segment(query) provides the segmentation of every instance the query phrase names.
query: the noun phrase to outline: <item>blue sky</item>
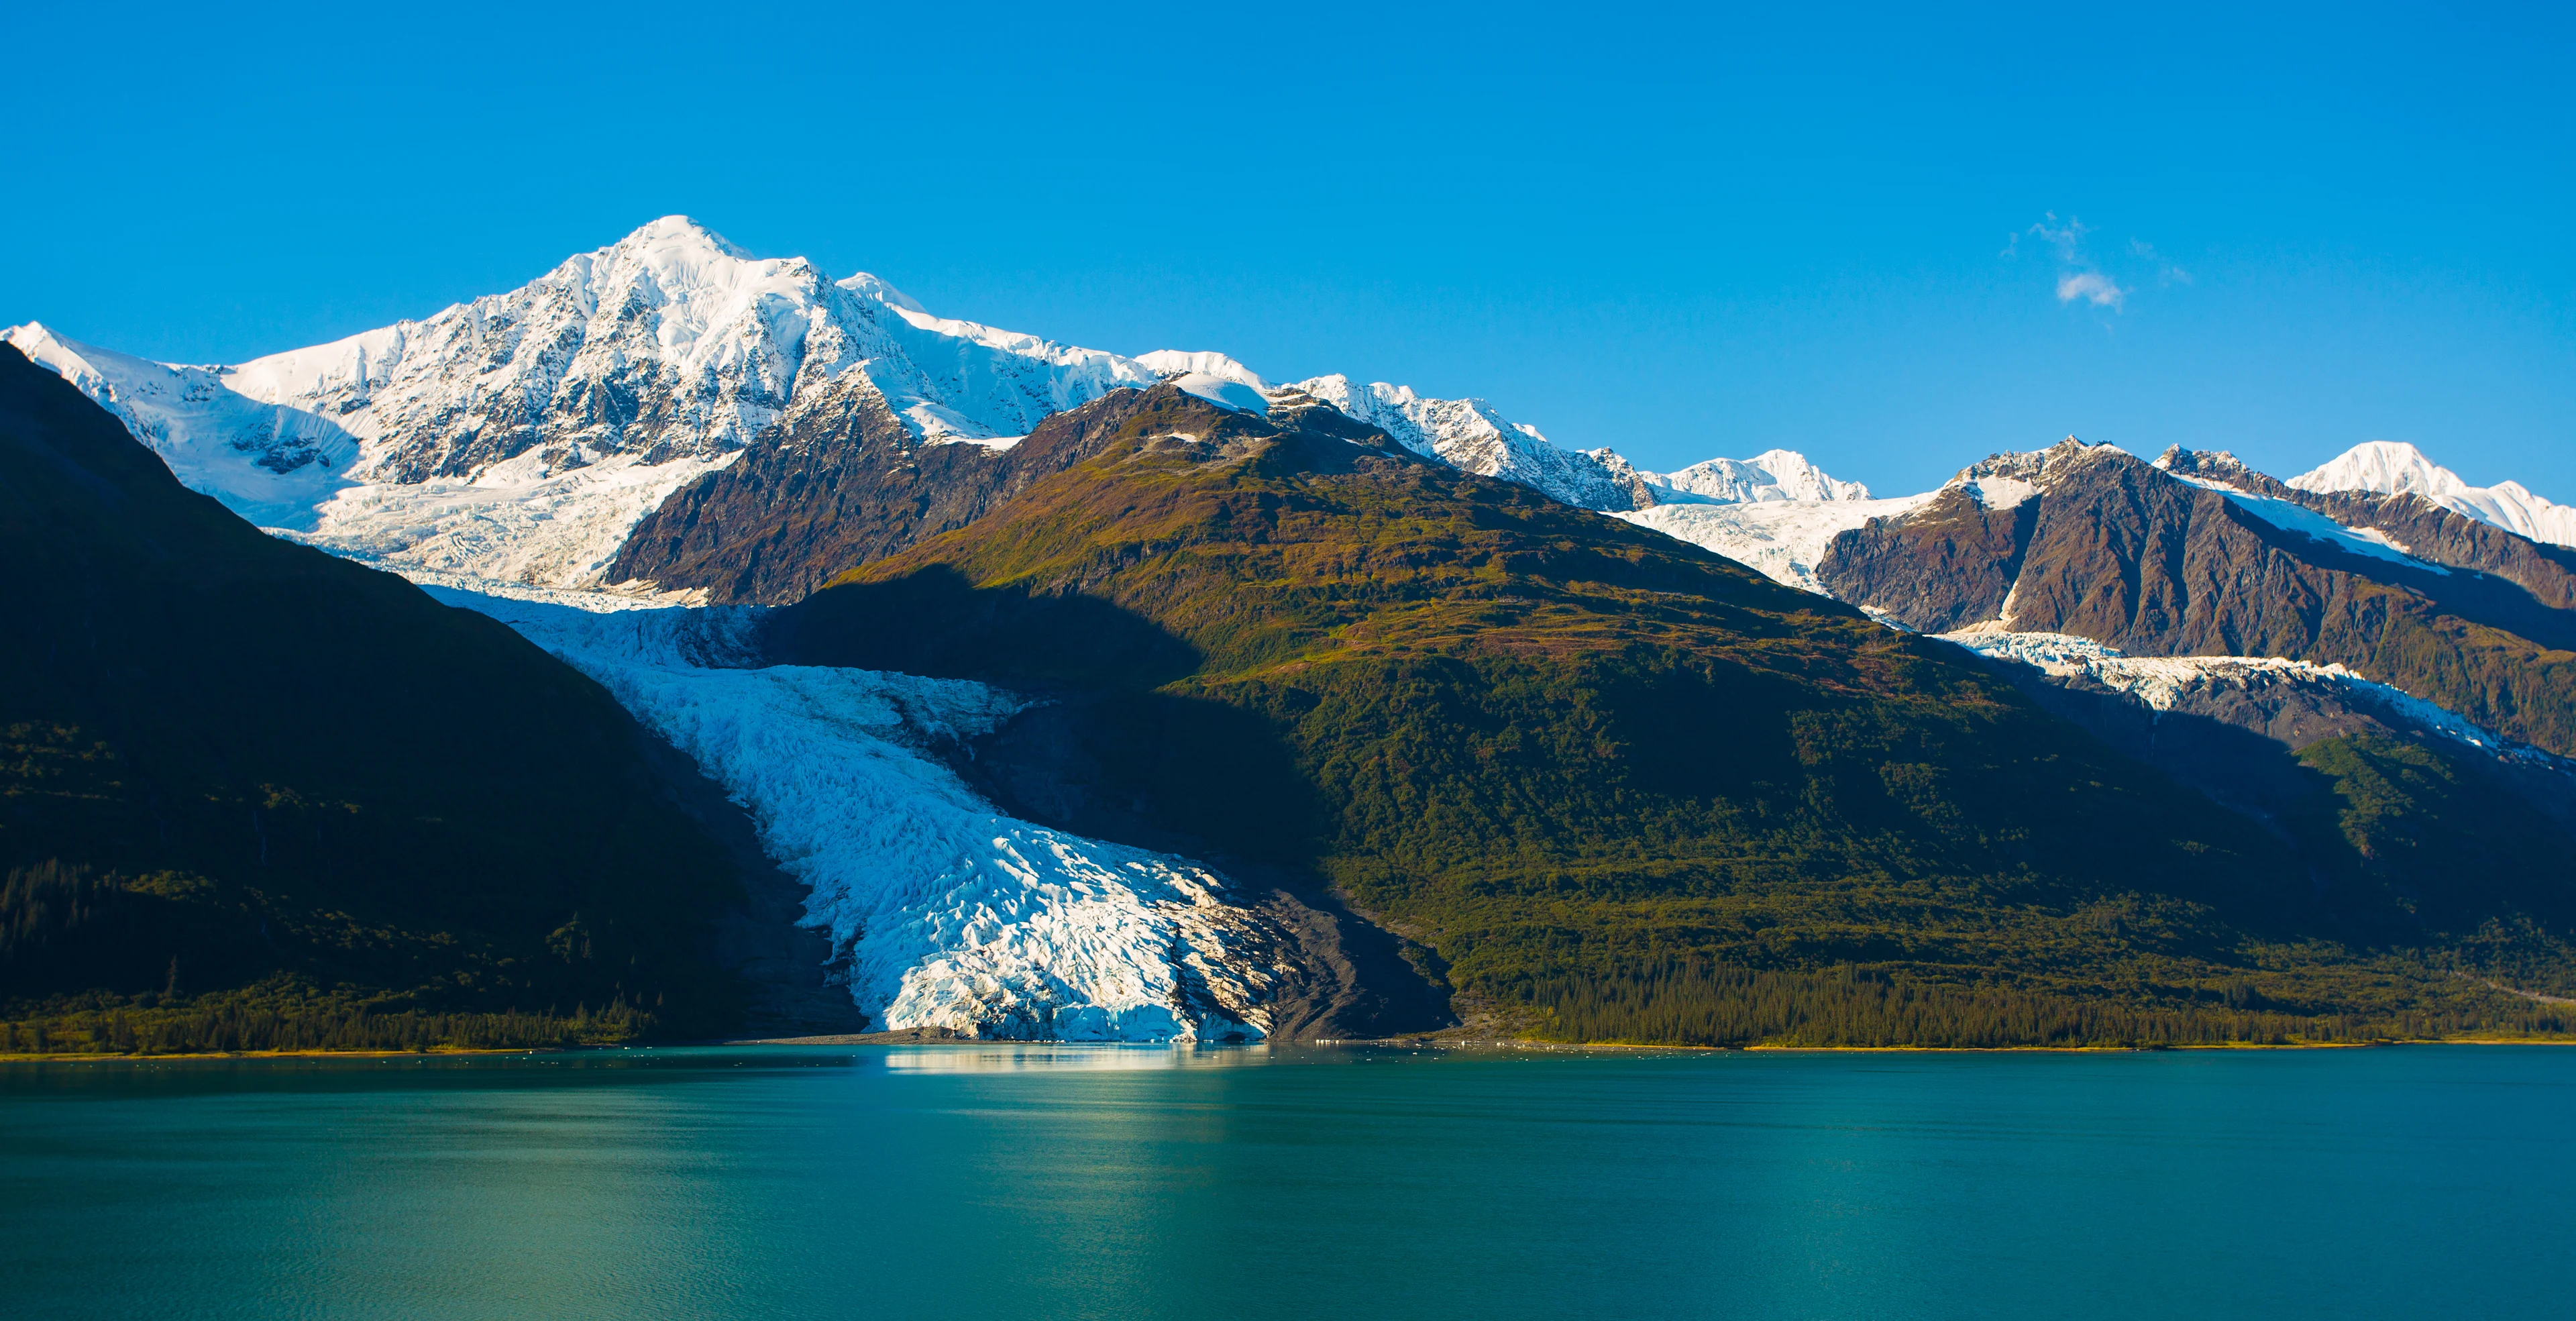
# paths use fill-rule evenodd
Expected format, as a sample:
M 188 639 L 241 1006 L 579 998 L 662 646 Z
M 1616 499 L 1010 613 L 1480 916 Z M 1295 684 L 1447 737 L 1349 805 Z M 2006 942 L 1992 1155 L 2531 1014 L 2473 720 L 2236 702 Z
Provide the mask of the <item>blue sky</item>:
M 1786 445 L 1888 494 L 1931 486 L 1971 459 L 2072 433 L 2151 454 L 2169 443 L 2228 449 L 2285 476 L 2365 439 L 2410 440 L 2479 483 L 2515 476 L 2554 500 L 2576 500 L 2576 26 L 2543 8 L 1993 9 L 1968 17 L 1876 8 L 1242 7 L 777 6 L 685 5 L 350 7 L 44 9 L 12 18 L 0 321 L 42 319 L 74 337 L 156 357 L 219 362 L 325 340 L 514 285 L 663 213 L 687 212 L 754 251 L 880 274 L 939 312 L 1117 351 L 1219 348 L 1282 380 L 1332 371 L 1485 398 L 1569 446 L 1613 445 L 1653 467 Z

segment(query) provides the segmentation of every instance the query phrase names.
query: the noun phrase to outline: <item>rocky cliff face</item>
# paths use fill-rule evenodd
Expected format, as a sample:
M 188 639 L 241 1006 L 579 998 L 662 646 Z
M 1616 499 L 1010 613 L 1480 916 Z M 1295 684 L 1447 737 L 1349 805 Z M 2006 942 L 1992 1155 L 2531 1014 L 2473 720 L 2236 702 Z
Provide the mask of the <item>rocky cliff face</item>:
M 2510 736 L 2564 753 L 2576 744 L 2576 617 L 2502 577 L 2448 568 L 2387 533 L 2373 539 L 2323 516 L 2305 500 L 2294 503 L 2216 455 L 2169 472 L 2113 449 L 2069 441 L 2045 451 L 1997 458 L 1969 469 L 1923 507 L 1840 535 L 1816 573 L 1832 593 L 1911 628 L 1942 633 L 1985 621 L 2012 631 L 2071 634 L 2146 656 L 2269 656 L 2338 664 L 2436 701 Z M 2555 583 L 2556 560 L 2540 548 L 2475 547 L 2485 534 L 2463 520 L 2443 527 L 2460 539 L 2460 558 L 2520 563 L 2532 581 Z

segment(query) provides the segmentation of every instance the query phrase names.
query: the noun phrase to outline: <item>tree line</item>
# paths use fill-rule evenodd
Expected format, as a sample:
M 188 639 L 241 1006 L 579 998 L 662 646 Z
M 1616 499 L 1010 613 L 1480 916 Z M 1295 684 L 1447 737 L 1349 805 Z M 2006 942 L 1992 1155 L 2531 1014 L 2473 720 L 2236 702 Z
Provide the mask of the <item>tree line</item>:
M 2493 1037 L 2562 1036 L 2576 1030 L 2576 1008 L 2498 996 L 2427 1009 L 2310 1014 L 2252 1007 L 2243 987 L 2221 988 L 2215 1004 L 2147 1005 L 1983 986 L 1946 986 L 1847 967 L 1817 972 L 1763 971 L 1676 958 L 1614 972 L 1561 972 L 1536 978 L 1528 985 L 1528 1003 L 1541 1013 L 1540 1035 L 1564 1039 L 1717 1046 L 1997 1048 L 2276 1045 Z
M 0 1055 L 93 1054 L 146 1055 L 281 1051 L 425 1051 L 435 1049 L 539 1049 L 616 1043 L 651 1034 L 656 1024 L 651 1013 L 617 1002 L 597 1012 L 581 1005 L 570 1015 L 522 1012 L 473 1013 L 391 1012 L 372 1006 L 326 1003 L 283 1008 L 226 997 L 207 1003 L 148 1008 L 123 1005 L 0 1021 Z

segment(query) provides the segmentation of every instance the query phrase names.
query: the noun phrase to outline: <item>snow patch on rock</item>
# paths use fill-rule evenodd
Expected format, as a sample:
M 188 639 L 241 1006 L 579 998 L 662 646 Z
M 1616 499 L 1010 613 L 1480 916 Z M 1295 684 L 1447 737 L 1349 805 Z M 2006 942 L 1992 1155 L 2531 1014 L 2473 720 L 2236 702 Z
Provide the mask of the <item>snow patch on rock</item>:
M 2007 476 L 1990 476 L 1967 480 L 1963 487 L 1977 503 L 1988 510 L 1999 511 L 2013 509 L 2041 492 L 2035 482 Z
M 1267 416 L 1270 406 L 1269 402 L 1257 387 L 1210 373 L 1193 371 L 1171 378 L 1171 382 L 1177 389 L 1233 411 Z
M 2452 570 L 2414 556 L 2408 549 L 2378 529 L 2348 527 L 2319 512 L 2290 501 L 2251 493 L 2228 484 L 2182 473 L 2168 473 L 2176 480 L 2221 494 L 2233 504 L 2271 526 L 2300 535 L 2350 553 L 2447 576 Z

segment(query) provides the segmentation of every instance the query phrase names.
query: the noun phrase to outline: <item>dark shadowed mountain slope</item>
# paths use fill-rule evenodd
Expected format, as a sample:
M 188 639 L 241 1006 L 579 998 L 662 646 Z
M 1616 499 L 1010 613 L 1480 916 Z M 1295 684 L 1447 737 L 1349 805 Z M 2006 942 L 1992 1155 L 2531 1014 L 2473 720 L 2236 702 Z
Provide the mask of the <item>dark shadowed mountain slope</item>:
M 709 960 L 709 926 L 736 890 L 730 863 L 674 799 L 645 735 L 602 689 L 494 621 L 437 604 L 402 579 L 271 538 L 180 483 L 109 414 L 11 349 L 0 357 L 0 707 L 0 862 L 9 873 L 0 921 L 0 1000 L 99 992 L 128 1007 L 262 983 L 269 1007 L 318 993 L 341 1005 L 450 1011 L 612 1012 L 623 1025 L 707 1026 L 727 1013 L 735 991 Z
M 2035 454 L 2003 456 L 1974 467 L 1922 508 L 1839 536 L 1816 571 L 1836 597 L 1878 610 L 1911 628 L 1944 632 L 1991 620 L 2020 632 L 2058 632 L 2089 638 L 2136 655 L 2264 655 L 2336 664 L 2432 700 L 2496 731 L 2562 754 L 2576 752 L 2576 612 L 2559 607 L 2570 590 L 2559 556 L 2504 533 L 2445 525 L 2425 541 L 2450 553 L 2458 568 L 2399 555 L 2386 542 L 2423 552 L 2392 532 L 2377 543 L 2338 535 L 2315 508 L 2339 498 L 2305 497 L 2293 503 L 2258 489 L 2277 519 L 2305 514 L 2326 537 L 2279 525 L 2231 494 L 2189 483 L 2118 450 L 2069 442 Z M 2397 508 L 2383 515 L 2394 527 L 2420 532 Z
M 2547 884 L 2410 908 L 2381 887 L 2320 881 L 2288 842 L 2039 710 L 1963 652 L 1900 633 L 1671 539 L 1417 460 L 1377 435 L 1311 425 L 1298 409 L 1253 418 L 1157 387 L 1111 427 L 1088 458 L 1036 481 L 971 525 L 859 570 L 772 620 L 779 658 L 980 677 L 1057 693 L 1061 708 L 1109 713 L 1057 740 L 1049 764 L 995 769 L 1034 782 L 1087 831 L 1192 841 L 1208 855 L 1311 874 L 1426 949 L 1422 959 L 1475 997 L 1547 1011 L 1576 1035 L 1979 1042 L 2224 1035 L 2258 1004 L 2300 1013 L 2388 1014 L 2494 1001 L 2440 961 L 2503 957 L 2475 941 L 2499 920 L 2540 964 L 2557 957 L 2570 895 Z M 2117 1026 L 2067 1026 L 2105 1006 L 2144 1016 Z M 1821 1015 L 1781 1029 L 1759 1005 Z

